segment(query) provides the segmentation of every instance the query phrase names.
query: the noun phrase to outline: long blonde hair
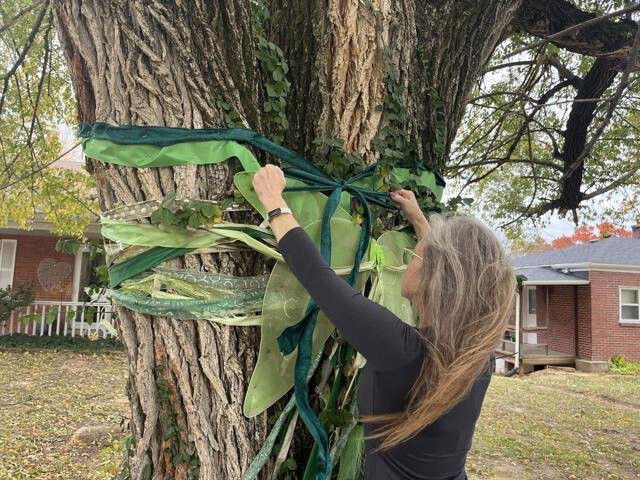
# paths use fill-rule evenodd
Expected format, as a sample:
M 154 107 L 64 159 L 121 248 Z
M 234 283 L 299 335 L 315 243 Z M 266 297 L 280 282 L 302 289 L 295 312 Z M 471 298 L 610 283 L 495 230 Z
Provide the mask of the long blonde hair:
M 509 317 L 512 311 L 516 288 L 516 278 L 505 251 L 493 233 L 479 221 L 467 216 L 444 217 L 435 215 L 430 218 L 431 229 L 425 241 L 423 252 L 416 252 L 423 257 L 422 280 L 418 293 L 413 301 L 416 312 L 420 319 L 419 329 L 426 346 L 426 353 L 420 374 L 409 394 L 407 407 L 403 412 L 365 417 L 363 421 L 379 424 L 371 438 L 381 439 L 379 450 L 387 450 L 413 437 L 464 399 L 477 378 L 487 366 L 489 358 L 503 334 Z

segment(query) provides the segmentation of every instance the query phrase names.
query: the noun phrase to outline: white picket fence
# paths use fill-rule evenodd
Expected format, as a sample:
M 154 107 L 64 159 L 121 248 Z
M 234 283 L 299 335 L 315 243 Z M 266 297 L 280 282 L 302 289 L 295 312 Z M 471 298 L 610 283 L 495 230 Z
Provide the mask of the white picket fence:
M 14 310 L 9 319 L 0 324 L 0 335 L 25 334 L 35 336 L 76 336 L 96 338 L 109 338 L 117 336 L 114 326 L 115 316 L 110 303 L 61 302 L 49 301 L 37 301 L 30 305 Z

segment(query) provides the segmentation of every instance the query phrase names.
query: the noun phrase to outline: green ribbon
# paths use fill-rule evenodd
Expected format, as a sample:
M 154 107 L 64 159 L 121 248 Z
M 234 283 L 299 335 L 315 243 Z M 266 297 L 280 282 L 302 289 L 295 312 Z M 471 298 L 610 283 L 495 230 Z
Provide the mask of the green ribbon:
M 190 248 L 178 248 L 154 247 L 144 252 L 134 256 L 120 263 L 114 265 L 108 269 L 109 281 L 111 288 L 116 287 L 124 281 L 140 274 L 168 260 L 183 256 L 194 250 Z
M 360 240 L 348 282 L 354 286 L 360 264 L 369 244 L 371 232 L 371 220 L 370 203 L 389 209 L 396 208 L 387 193 L 374 191 L 361 186 L 364 179 L 375 174 L 376 166 L 372 165 L 359 174 L 344 181 L 332 177 L 297 153 L 273 142 L 262 135 L 246 129 L 188 129 L 164 127 L 115 126 L 102 123 L 79 126 L 78 135 L 83 139 L 104 140 L 123 145 L 154 145 L 158 147 L 166 147 L 187 142 L 221 141 L 246 143 L 274 156 L 290 166 L 283 170 L 288 177 L 303 181 L 308 185 L 291 187 L 286 191 L 312 191 L 331 192 L 325 208 L 321 233 L 320 250 L 323 258 L 329 265 L 331 260 L 331 240 L 330 221 L 339 204 L 342 193 L 346 192 L 354 196 L 364 209 L 364 218 Z M 311 300 L 301 321 L 285 330 L 278 339 L 280 351 L 286 355 L 298 349 L 294 375 L 294 393 L 300 416 L 319 447 L 316 480 L 328 480 L 332 467 L 328 443 L 328 436 L 318 417 L 310 406 L 306 381 L 311 363 L 312 339 L 319 311 L 318 306 Z M 129 160 L 129 166 L 171 166 L 174 159 L 158 165 L 138 160 Z M 114 158 L 106 156 L 101 157 L 106 161 Z M 116 156 L 120 159 L 120 153 L 116 151 Z
M 211 141 L 187 142 L 165 146 L 120 144 L 109 140 L 94 138 L 83 141 L 83 149 L 86 156 L 103 162 L 138 168 L 153 168 L 203 164 L 220 163 L 234 157 L 238 158 L 244 170 L 255 172 L 261 167 L 249 149 L 233 141 Z

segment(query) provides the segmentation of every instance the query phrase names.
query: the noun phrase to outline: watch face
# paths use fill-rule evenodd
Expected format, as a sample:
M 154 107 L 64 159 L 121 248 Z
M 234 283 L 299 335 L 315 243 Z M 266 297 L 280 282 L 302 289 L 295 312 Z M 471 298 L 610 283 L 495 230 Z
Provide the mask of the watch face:
M 277 208 L 267 213 L 269 218 L 274 218 L 272 217 L 277 216 L 281 213 L 281 209 L 279 208 Z

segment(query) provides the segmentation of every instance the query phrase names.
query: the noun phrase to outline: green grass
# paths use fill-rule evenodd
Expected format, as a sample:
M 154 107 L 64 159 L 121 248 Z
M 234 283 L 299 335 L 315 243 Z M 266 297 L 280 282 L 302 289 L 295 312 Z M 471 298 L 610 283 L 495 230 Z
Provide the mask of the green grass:
M 640 477 L 640 377 L 609 375 L 588 375 L 548 370 L 520 378 L 494 377 L 478 426 L 468 464 L 471 478 L 517 479 L 634 479 Z
M 519 378 L 494 377 L 478 425 L 473 447 L 468 459 L 469 479 L 515 480 L 602 479 L 640 479 L 640 376 L 606 374 L 590 375 L 549 370 Z M 0 480 L 100 480 L 112 479 L 117 471 L 126 437 L 115 433 L 89 445 L 72 444 L 69 439 L 81 426 L 110 425 L 116 433 L 123 417 L 129 414 L 125 395 L 126 361 L 122 353 L 42 352 L 0 352 Z

